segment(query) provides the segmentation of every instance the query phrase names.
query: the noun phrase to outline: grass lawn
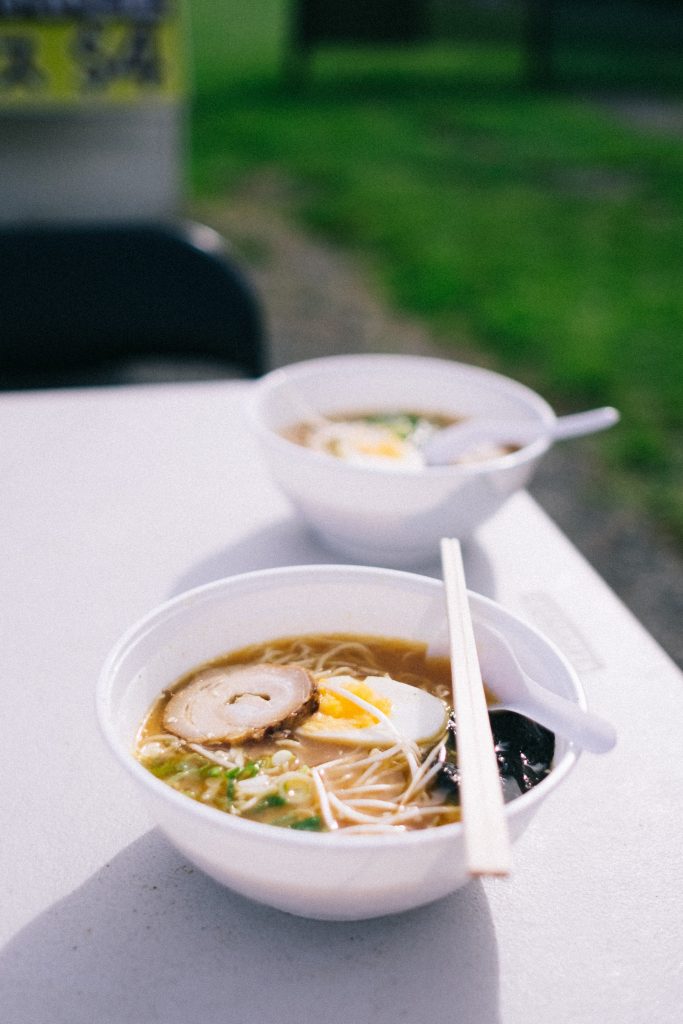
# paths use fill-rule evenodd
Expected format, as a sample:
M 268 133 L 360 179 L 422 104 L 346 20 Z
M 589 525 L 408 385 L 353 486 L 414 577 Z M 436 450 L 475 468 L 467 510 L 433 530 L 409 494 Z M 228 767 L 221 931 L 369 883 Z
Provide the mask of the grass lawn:
M 622 425 L 592 442 L 609 472 L 606 477 L 624 499 L 641 504 L 683 546 L 683 139 L 648 133 L 617 120 L 605 110 L 566 92 L 542 93 L 525 90 L 519 75 L 520 55 L 514 48 L 448 45 L 407 51 L 327 51 L 316 58 L 310 82 L 298 88 L 283 86 L 279 73 L 285 7 L 275 0 L 240 6 L 222 36 L 207 0 L 196 0 L 194 30 L 195 90 L 191 123 L 191 176 L 197 196 L 227 196 L 255 171 L 275 168 L 295 185 L 296 215 L 309 227 L 355 252 L 391 305 L 422 317 L 445 346 L 464 338 L 485 361 L 539 389 L 562 412 L 608 403 L 621 409 Z

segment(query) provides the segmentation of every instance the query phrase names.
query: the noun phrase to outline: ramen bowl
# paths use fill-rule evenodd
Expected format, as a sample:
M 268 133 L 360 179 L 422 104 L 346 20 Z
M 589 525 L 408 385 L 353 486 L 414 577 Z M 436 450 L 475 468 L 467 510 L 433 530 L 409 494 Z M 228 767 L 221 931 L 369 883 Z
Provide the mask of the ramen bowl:
M 468 880 L 462 824 L 458 822 L 395 834 L 344 834 L 344 830 L 325 832 L 305 832 L 247 820 L 205 805 L 173 789 L 142 766 L 133 755 L 137 732 L 158 694 L 196 666 L 244 646 L 283 637 L 321 633 L 350 633 L 425 642 L 431 654 L 448 654 L 444 586 L 439 580 L 391 569 L 331 565 L 271 569 L 223 579 L 184 593 L 154 610 L 134 626 L 116 643 L 100 673 L 97 694 L 98 717 L 107 743 L 131 779 L 157 825 L 186 859 L 223 885 L 255 901 L 299 916 L 333 920 L 355 920 L 395 913 L 435 901 L 459 888 Z M 524 668 L 551 690 L 585 707 L 585 698 L 575 673 L 550 641 L 492 601 L 471 592 L 470 599 L 483 673 L 495 693 L 496 676 L 487 673 L 485 630 L 492 627 L 510 642 Z M 570 772 L 581 751 L 557 736 L 551 771 L 538 785 L 504 806 L 512 841 L 520 836 L 541 803 L 557 789 Z
M 464 464 L 420 467 L 412 470 L 358 465 L 288 440 L 281 432 L 317 414 L 325 417 L 405 411 L 460 417 L 491 417 L 537 425 L 540 432 L 552 427 L 556 418 L 552 409 L 538 394 L 519 383 L 494 372 L 447 360 L 399 355 L 345 355 L 306 361 L 272 371 L 255 384 L 250 410 L 252 424 L 271 475 L 321 542 L 334 552 L 361 563 L 398 568 L 420 568 L 438 559 L 440 537 L 465 538 L 497 511 L 510 495 L 526 485 L 551 442 L 545 437 L 502 456 Z

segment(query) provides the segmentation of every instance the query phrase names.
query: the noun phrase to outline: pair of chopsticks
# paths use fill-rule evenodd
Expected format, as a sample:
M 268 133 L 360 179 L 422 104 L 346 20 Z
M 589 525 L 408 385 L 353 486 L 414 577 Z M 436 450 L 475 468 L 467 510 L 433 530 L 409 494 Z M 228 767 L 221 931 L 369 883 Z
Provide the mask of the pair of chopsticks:
M 454 539 L 442 539 L 441 554 L 447 603 L 453 698 L 455 714 L 458 763 L 460 771 L 460 795 L 468 871 L 473 876 L 491 875 L 504 876 L 510 872 L 510 842 L 504 812 L 504 804 L 482 679 L 471 620 L 460 543 Z

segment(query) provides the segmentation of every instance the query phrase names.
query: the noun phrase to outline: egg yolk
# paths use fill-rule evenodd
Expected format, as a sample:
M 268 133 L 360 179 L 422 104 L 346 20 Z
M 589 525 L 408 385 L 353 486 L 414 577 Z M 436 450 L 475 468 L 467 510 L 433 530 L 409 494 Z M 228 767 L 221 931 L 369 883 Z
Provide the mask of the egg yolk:
M 342 695 L 325 690 L 324 680 L 319 683 L 320 698 L 318 711 L 314 717 L 316 726 L 323 728 L 330 724 L 323 719 L 331 720 L 337 725 L 342 725 L 349 728 L 366 728 L 376 723 L 377 719 L 364 709 L 351 702 Z M 392 708 L 391 700 L 376 693 L 365 683 L 359 680 L 351 682 L 344 679 L 344 688 L 388 716 Z
M 376 457 L 395 459 L 399 459 L 404 456 L 406 448 L 404 444 L 398 440 L 387 438 L 386 440 L 371 442 L 361 442 L 356 445 L 357 451 L 361 454 Z

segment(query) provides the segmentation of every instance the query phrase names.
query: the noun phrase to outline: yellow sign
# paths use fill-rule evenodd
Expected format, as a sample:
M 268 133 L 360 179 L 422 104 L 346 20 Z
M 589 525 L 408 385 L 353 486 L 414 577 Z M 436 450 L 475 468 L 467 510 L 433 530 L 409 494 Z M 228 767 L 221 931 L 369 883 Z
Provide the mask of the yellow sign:
M 180 95 L 183 88 L 183 59 L 181 21 L 175 0 L 0 0 L 0 107 L 68 105 L 96 102 L 135 103 L 149 99 L 171 99 Z

